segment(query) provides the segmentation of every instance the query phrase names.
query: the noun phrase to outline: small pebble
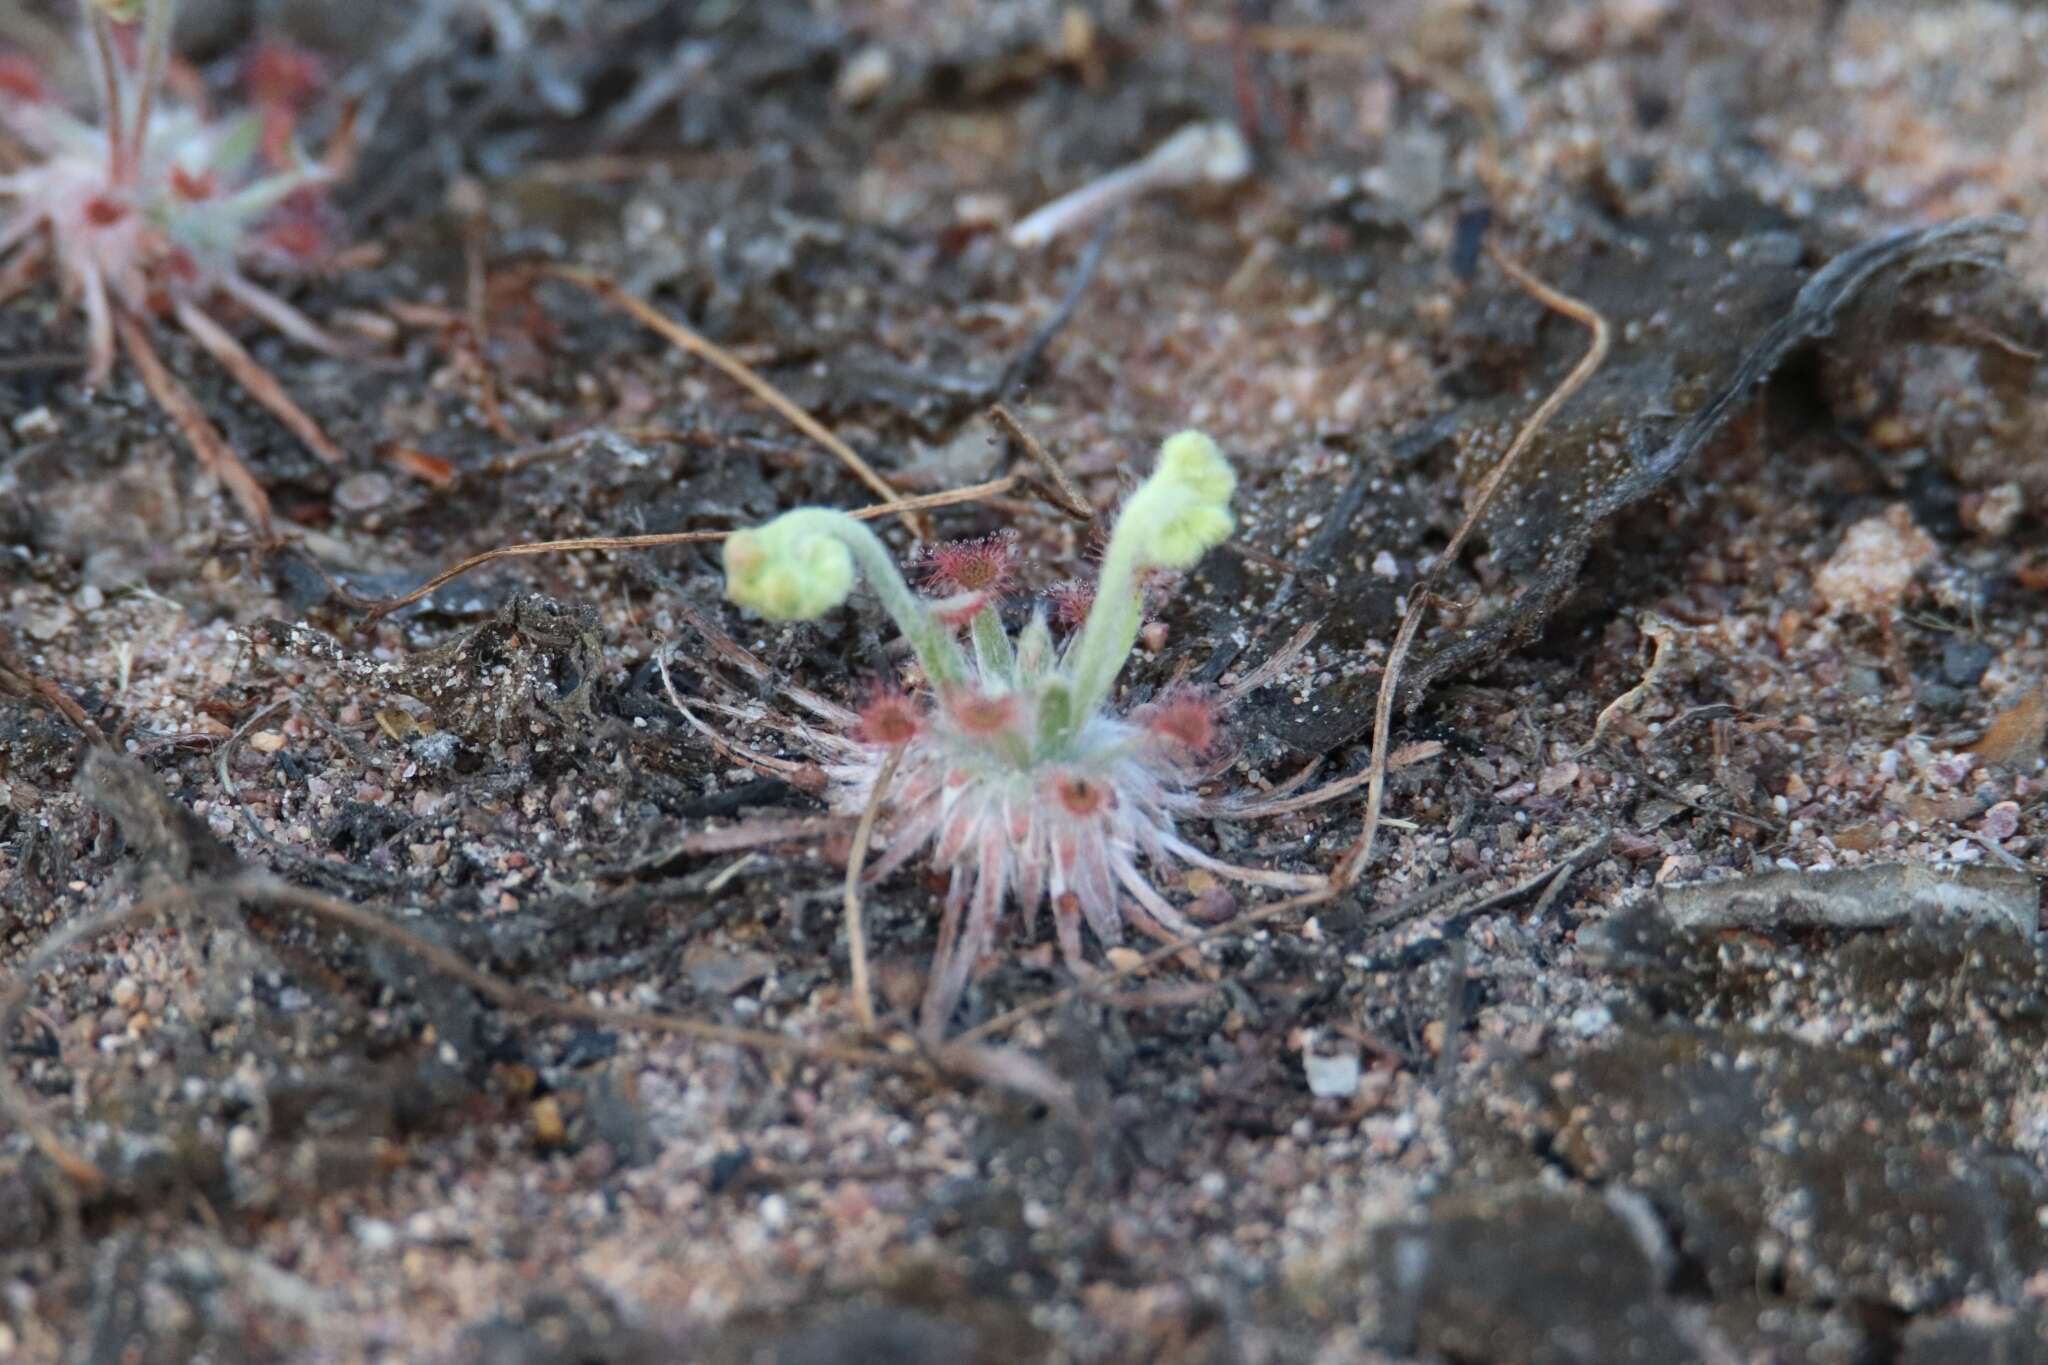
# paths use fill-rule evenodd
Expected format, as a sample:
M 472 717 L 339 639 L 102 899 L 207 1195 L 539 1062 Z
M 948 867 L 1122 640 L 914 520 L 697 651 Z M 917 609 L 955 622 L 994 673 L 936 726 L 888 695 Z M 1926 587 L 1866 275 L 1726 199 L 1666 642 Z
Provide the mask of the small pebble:
M 1570 1017 L 1570 1024 L 1574 1032 L 1585 1038 L 1595 1037 L 1610 1027 L 1613 1022 L 1613 1013 L 1607 1005 L 1601 1004 L 1578 1008 Z
M 1816 575 L 1815 588 L 1832 611 L 1877 616 L 1897 608 L 1919 571 L 1939 554 L 1934 541 L 1917 525 L 1908 506 L 1896 504 L 1880 515 L 1870 517 L 1849 527 L 1835 553 Z
M 1996 657 L 1996 650 L 1982 641 L 1951 637 L 1943 646 L 1941 665 L 1942 680 L 1951 686 L 1959 688 L 1971 688 L 1977 685 Z
M 283 749 L 286 743 L 285 737 L 276 731 L 262 730 L 250 736 L 249 743 L 251 747 L 262 753 L 273 754 Z
M 353 1229 L 358 1244 L 365 1251 L 375 1256 L 389 1252 L 396 1245 L 398 1238 L 397 1229 L 387 1221 L 371 1218 L 360 1218 L 355 1221 Z
M 1121 945 L 1107 949 L 1104 956 L 1114 970 L 1127 972 L 1136 968 L 1143 960 L 1143 955 L 1133 949 Z
M 531 1124 L 536 1142 L 540 1147 L 550 1149 L 562 1146 L 566 1140 L 566 1127 L 558 1101 L 552 1095 L 534 1102 L 529 1111 Z
M 379 471 L 365 471 L 345 477 L 335 488 L 332 496 L 334 504 L 346 511 L 359 513 L 369 511 L 381 506 L 391 498 L 393 491 L 392 479 Z
M 1362 1074 L 1359 1056 L 1350 1052 L 1327 1055 L 1305 1052 L 1303 1056 L 1304 1071 L 1311 1094 L 1321 1099 L 1347 1098 L 1356 1093 Z
M 43 439 L 57 435 L 60 428 L 49 408 L 45 406 L 38 406 L 14 418 L 13 428 L 18 435 L 30 439 Z
M 2002 841 L 2012 837 L 2018 832 L 2020 824 L 2020 805 L 2015 801 L 2007 800 L 1995 804 L 1984 815 L 1981 828 L 1984 835 L 1995 841 Z
M 2012 530 L 2025 509 L 2024 492 L 2016 482 L 2006 482 L 1993 487 L 1972 498 L 1966 499 L 1959 510 L 1966 525 L 1981 536 L 1993 540 L 2001 539 Z
M 70 609 L 61 606 L 48 612 L 40 612 L 30 616 L 26 626 L 26 633 L 37 642 L 48 642 L 60 635 L 73 623 L 74 616 Z
M 885 90 L 893 77 L 895 60 L 889 50 L 877 44 L 870 44 L 854 52 L 842 68 L 834 85 L 834 97 L 842 105 L 852 107 L 868 103 Z

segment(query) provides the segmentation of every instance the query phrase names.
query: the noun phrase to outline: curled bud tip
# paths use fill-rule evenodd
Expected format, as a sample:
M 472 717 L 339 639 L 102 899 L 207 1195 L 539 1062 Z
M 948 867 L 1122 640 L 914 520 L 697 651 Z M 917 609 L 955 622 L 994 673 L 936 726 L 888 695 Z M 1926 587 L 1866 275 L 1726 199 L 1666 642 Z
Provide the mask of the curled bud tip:
M 1226 508 L 1235 490 L 1237 476 L 1215 441 L 1200 431 L 1189 429 L 1170 437 L 1162 444 L 1154 477 L 1167 479 L 1204 502 Z
M 760 528 L 737 532 L 725 541 L 723 555 L 728 599 L 772 621 L 811 620 L 843 602 L 851 591 L 855 577 L 851 551 L 837 539 L 792 523 L 788 513 Z
M 1229 512 L 1213 505 L 1190 503 L 1159 523 L 1148 542 L 1150 562 L 1158 566 L 1179 569 L 1191 568 L 1210 550 L 1227 539 L 1234 529 L 1234 522 Z
M 1139 566 L 1180 570 L 1190 568 L 1208 551 L 1229 537 L 1235 526 L 1228 506 L 1236 484 L 1235 474 L 1215 442 L 1201 432 L 1187 430 L 1163 442 L 1155 471 L 1128 500 L 1116 534 L 1130 536 Z

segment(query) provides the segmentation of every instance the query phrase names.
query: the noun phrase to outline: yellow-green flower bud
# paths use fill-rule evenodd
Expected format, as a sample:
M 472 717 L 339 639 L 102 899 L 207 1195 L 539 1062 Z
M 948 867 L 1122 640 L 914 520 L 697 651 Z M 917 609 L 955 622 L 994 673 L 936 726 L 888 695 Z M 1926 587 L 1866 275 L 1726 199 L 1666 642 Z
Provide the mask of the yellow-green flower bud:
M 1127 502 L 1116 528 L 1116 537 L 1127 542 L 1138 565 L 1179 570 L 1190 568 L 1209 550 L 1226 540 L 1235 528 L 1228 506 L 1236 485 L 1235 473 L 1214 441 L 1201 432 L 1189 430 L 1170 438 L 1162 445 L 1155 470 Z
M 1071 713 L 1054 720 L 1043 742 L 1056 747 L 1109 697 L 1116 677 L 1133 648 L 1142 618 L 1142 573 L 1149 569 L 1187 570 L 1234 532 L 1234 522 L 1229 505 L 1237 481 L 1233 470 L 1213 439 L 1190 429 L 1163 442 L 1153 474 L 1126 500 L 1105 554 L 1093 606 L 1063 665 L 1071 681 L 1074 703 Z
M 1226 509 L 1209 503 L 1181 500 L 1178 506 L 1166 511 L 1139 546 L 1140 559 L 1150 566 L 1178 571 L 1192 568 L 1211 549 L 1228 539 L 1234 528 L 1233 518 Z
M 839 539 L 806 525 L 798 514 L 786 514 L 757 529 L 736 532 L 724 542 L 723 557 L 728 599 L 772 621 L 812 620 L 846 600 L 855 581 L 852 553 Z
M 1154 478 L 1167 480 L 1203 501 L 1219 507 L 1227 507 L 1237 483 L 1235 472 L 1215 441 L 1202 432 L 1193 429 L 1183 431 L 1167 439 L 1161 446 Z

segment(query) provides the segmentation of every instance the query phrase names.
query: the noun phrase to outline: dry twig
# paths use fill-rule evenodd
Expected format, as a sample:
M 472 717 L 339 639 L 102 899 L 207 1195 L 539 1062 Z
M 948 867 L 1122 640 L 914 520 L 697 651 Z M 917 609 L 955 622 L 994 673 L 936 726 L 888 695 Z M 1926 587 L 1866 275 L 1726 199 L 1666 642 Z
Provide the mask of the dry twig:
M 157 908 L 154 901 L 145 901 L 126 908 L 71 921 L 50 933 L 15 971 L 0 996 L 0 1051 L 8 1046 L 35 979 L 69 949 L 124 926 Z M 91 1161 L 69 1150 L 48 1125 L 14 1077 L 10 1066 L 0 1066 L 0 1110 L 72 1184 L 90 1193 L 105 1185 L 105 1177 Z
M 512 544 L 469 556 L 437 574 L 420 587 L 399 597 L 371 604 L 357 628 L 366 628 L 390 613 L 421 600 L 450 581 L 482 565 L 504 558 L 529 557 L 588 550 L 625 550 L 722 541 L 732 533 L 725 531 L 691 531 L 617 537 L 595 537 Z M 864 520 L 978 501 L 1002 495 L 1015 487 L 1022 477 L 1014 474 L 980 484 L 936 494 L 923 495 L 853 510 L 849 515 Z
M 547 268 L 548 275 L 576 284 L 650 328 L 681 350 L 704 359 L 736 381 L 833 454 L 865 484 L 889 503 L 901 503 L 900 493 L 846 443 L 760 375 L 723 348 L 648 303 L 626 292 L 615 282 L 595 272 L 559 265 Z M 922 538 L 929 538 L 929 527 L 921 517 L 910 519 L 914 531 Z
M 668 699 L 689 726 L 708 741 L 719 754 L 737 765 L 816 794 L 823 790 L 825 777 L 815 764 L 809 764 L 765 754 L 732 742 L 697 715 L 682 698 L 674 685 L 669 669 L 670 647 L 664 646 L 653 656 Z
M 1054 338 L 1070 324 L 1099 269 L 1122 215 L 1114 210 L 1105 217 L 1082 255 L 1064 295 L 1052 314 L 1030 336 L 1014 358 L 1005 366 L 996 384 L 994 395 L 999 402 L 1020 391 L 1036 369 Z
M 35 672 L 20 653 L 4 627 L 0 627 L 0 683 L 26 695 L 39 696 L 93 743 L 104 747 L 110 745 L 107 737 L 77 702 L 54 680 Z
M 177 428 L 197 458 L 231 492 L 265 542 L 275 543 L 269 498 L 236 451 L 206 415 L 191 394 L 160 359 L 144 327 L 124 309 L 113 309 L 113 321 L 124 347 L 151 396 Z
M 1271 53 L 1314 56 L 1323 55 L 1380 61 L 1387 56 L 1386 44 L 1370 32 L 1331 25 L 1296 25 L 1245 23 L 1213 16 L 1192 16 L 1182 30 L 1193 42 L 1205 45 L 1239 45 Z
M 1591 737 L 1579 752 L 1584 755 L 1598 747 L 1617 717 L 1624 712 L 1633 712 L 1656 685 L 1665 670 L 1673 642 L 1683 628 L 1653 612 L 1645 612 L 1638 620 L 1639 631 L 1653 641 L 1652 657 L 1647 669 L 1639 681 L 1605 706 L 1597 717 Z
M 1438 581 L 1453 563 L 1521 456 L 1564 403 L 1600 368 L 1611 345 L 1611 329 L 1605 317 L 1592 307 L 1553 289 L 1495 247 L 1490 249 L 1493 260 L 1516 283 L 1548 307 L 1583 324 L 1592 334 L 1586 351 L 1578 363 L 1526 421 L 1503 456 L 1486 477 L 1448 544 L 1412 591 L 1410 603 L 1388 656 L 1376 699 L 1367 811 L 1360 837 L 1331 872 L 1332 889 L 1344 889 L 1354 884 L 1369 862 L 1381 820 L 1393 706 L 1405 660 Z
M 720 1025 L 651 1012 L 616 1010 L 572 1000 L 559 1000 L 517 987 L 473 966 L 461 956 L 352 903 L 260 875 L 246 875 L 227 882 L 222 889 L 244 899 L 294 909 L 394 943 L 432 969 L 459 982 L 503 1008 L 534 1016 L 638 1031 L 664 1033 L 754 1049 L 866 1065 L 901 1072 L 924 1070 L 922 1063 L 907 1055 L 826 1042 L 811 1042 L 775 1032 Z
M 1021 422 L 1005 404 L 999 402 L 991 406 L 987 415 L 994 424 L 1018 444 L 1045 473 L 1051 482 L 1050 492 L 1060 510 L 1081 522 L 1093 521 L 1095 510 L 1058 461 Z
M 249 353 L 238 340 L 202 309 L 186 300 L 175 304 L 175 314 L 181 327 L 229 373 L 236 383 L 304 443 L 318 458 L 331 465 L 345 464 L 346 457 L 315 420 L 293 400 L 278 380 Z

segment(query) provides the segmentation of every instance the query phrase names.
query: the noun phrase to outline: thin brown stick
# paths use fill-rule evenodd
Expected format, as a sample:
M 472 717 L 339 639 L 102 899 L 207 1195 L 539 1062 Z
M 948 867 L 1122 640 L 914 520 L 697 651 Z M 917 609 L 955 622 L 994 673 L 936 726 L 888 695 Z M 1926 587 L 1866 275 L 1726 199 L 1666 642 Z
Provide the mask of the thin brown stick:
M 1294 55 L 1328 55 L 1376 60 L 1386 56 L 1386 44 L 1370 32 L 1329 26 L 1242 23 L 1212 16 L 1197 16 L 1188 20 L 1183 31 L 1195 43 L 1206 45 L 1241 44 L 1261 51 Z
M 718 1025 L 663 1014 L 617 1010 L 543 996 L 504 981 L 470 965 L 464 958 L 352 903 L 254 873 L 228 881 L 222 889 L 248 900 L 294 909 L 394 943 L 436 971 L 459 982 L 503 1008 L 538 1017 L 595 1024 L 604 1027 L 670 1034 L 764 1051 L 780 1052 L 901 1072 L 925 1071 L 925 1065 L 914 1056 L 832 1043 L 812 1042 L 769 1031 Z
M 654 330 L 679 349 L 708 361 L 748 390 L 840 460 L 858 478 L 887 502 L 900 502 L 900 492 L 869 465 L 854 449 L 734 355 L 650 304 L 626 292 L 615 281 L 594 272 L 568 266 L 548 266 L 547 274 L 580 286 Z M 910 518 L 912 529 L 922 538 L 929 537 L 929 528 L 922 518 Z
M 823 790 L 825 776 L 816 764 L 806 764 L 761 753 L 728 740 L 713 727 L 702 720 L 683 700 L 674 686 L 669 669 L 669 649 L 665 647 L 655 653 L 655 662 L 668 699 L 685 721 L 711 744 L 717 752 L 735 764 L 815 793 Z M 808 774 L 812 772 L 817 774 L 815 781 Z
M 1336 888 L 1329 886 L 1250 911 L 1188 938 L 1178 938 L 1121 966 L 1095 975 L 1082 982 L 1025 1003 L 951 1038 L 950 1044 L 969 1044 L 994 1034 L 1004 1032 L 1027 1019 L 1050 1011 L 1083 994 L 1094 995 L 1113 982 L 1142 972 L 1160 962 L 1197 946 L 1242 932 L 1287 913 L 1331 900 L 1337 893 Z
M 0 997 L 0 1052 L 10 1047 L 19 1015 L 26 1004 L 34 981 L 68 950 L 156 912 L 160 900 L 148 898 L 126 908 L 74 920 L 51 932 L 15 970 Z M 72 1184 L 89 1193 L 105 1185 L 105 1177 L 91 1161 L 71 1151 L 42 1118 L 36 1106 L 15 1080 L 11 1066 L 0 1066 L 0 1110 Z
M 852 847 L 848 857 L 844 888 L 844 904 L 849 944 L 851 984 L 857 1017 L 863 1029 L 872 1031 L 876 1024 L 869 973 L 868 950 L 860 893 L 860 884 L 877 817 L 904 751 L 904 745 L 898 744 L 890 752 L 879 771 L 855 832 Z
M 181 327 L 227 371 L 237 384 L 297 437 L 321 460 L 335 466 L 346 462 L 346 456 L 317 423 L 290 396 L 273 375 L 251 356 L 238 340 L 206 312 L 186 299 L 175 304 L 175 315 Z
M 126 351 L 155 402 L 172 421 L 197 459 L 227 487 L 265 542 L 275 542 L 269 498 L 236 451 L 204 413 L 194 398 L 165 366 L 149 338 L 145 327 L 123 308 L 113 309 L 113 320 Z
M 77 702 L 53 679 L 36 672 L 21 654 L 4 626 L 0 626 L 0 680 L 21 691 L 40 696 L 68 722 L 95 744 L 105 747 L 110 746 L 107 737 Z
M 1609 702 L 1597 716 L 1591 737 L 1579 751 L 1582 756 L 1598 747 L 1621 712 L 1633 712 L 1657 684 L 1664 672 L 1674 643 L 1682 628 L 1653 612 L 1645 612 L 1638 620 L 1638 631 L 1653 641 L 1652 659 L 1639 681 Z
M 1388 656 L 1376 699 L 1367 809 L 1361 835 L 1331 872 L 1333 890 L 1352 886 L 1370 862 L 1383 808 L 1393 706 L 1402 669 L 1422 619 L 1432 599 L 1435 583 L 1455 560 L 1520 457 L 1560 408 L 1603 364 L 1611 344 L 1611 328 L 1606 318 L 1595 309 L 1550 287 L 1491 244 L 1491 258 L 1515 283 L 1550 308 L 1584 325 L 1592 334 L 1583 357 L 1521 427 L 1510 446 L 1484 480 L 1450 541 L 1411 592 L 1410 603 Z
M 39 228 L 35 234 L 15 249 L 0 272 L 0 306 L 9 302 L 23 291 L 38 277 L 49 258 L 49 248 L 46 234 Z
M 465 304 L 470 346 L 474 360 L 479 402 L 488 425 L 501 438 L 516 447 L 527 443 L 505 416 L 489 354 L 489 282 L 486 255 L 489 220 L 479 187 L 474 196 L 465 196 L 462 231 L 465 272 Z
M 1299 659 L 1318 633 L 1321 623 L 1312 621 L 1300 627 L 1280 648 L 1221 693 L 1225 704 L 1233 704 L 1277 679 Z
M 132 906 L 73 921 L 50 933 L 0 988 L 0 1044 L 10 1038 L 36 978 L 72 947 L 161 912 L 180 902 L 206 906 L 236 899 L 295 910 L 392 943 L 440 973 L 462 983 L 500 1007 L 533 1016 L 615 1028 L 669 1034 L 768 1052 L 777 1052 L 904 1073 L 929 1073 L 930 1065 L 916 1055 L 804 1040 L 773 1032 L 725 1026 L 640 1011 L 623 1011 L 546 997 L 505 982 L 473 966 L 458 955 L 356 905 L 264 875 L 252 873 L 221 881 L 172 888 L 138 900 Z M 15 1079 L 11 1068 L 0 1065 L 0 1112 L 75 1186 L 88 1193 L 104 1188 L 105 1176 L 91 1161 L 67 1148 Z
M 460 560 L 408 594 L 375 603 L 358 625 L 365 628 L 387 615 L 424 598 L 448 582 L 484 564 L 508 557 L 528 557 L 587 550 L 625 550 L 722 541 L 732 534 L 728 531 L 693 531 L 618 537 L 595 537 L 524 543 L 498 547 Z M 995 480 L 950 491 L 913 497 L 852 510 L 849 514 L 858 519 L 870 519 L 984 500 L 1006 493 L 1021 480 L 1014 473 Z
M 1387 660 L 1376 699 L 1372 751 L 1366 772 L 1368 791 L 1367 808 L 1360 836 L 1331 872 L 1333 886 L 1346 889 L 1354 883 L 1369 863 L 1382 819 L 1393 707 L 1404 662 L 1420 625 L 1429 596 L 1418 586 L 1408 611 L 1401 622 Z
M 991 421 L 1022 448 L 1025 452 L 1046 474 L 1052 485 L 1050 491 L 1060 509 L 1078 520 L 1087 521 L 1095 519 L 1096 511 L 1067 474 L 1063 466 L 1023 424 L 1005 404 L 999 402 L 991 406 L 987 415 Z

